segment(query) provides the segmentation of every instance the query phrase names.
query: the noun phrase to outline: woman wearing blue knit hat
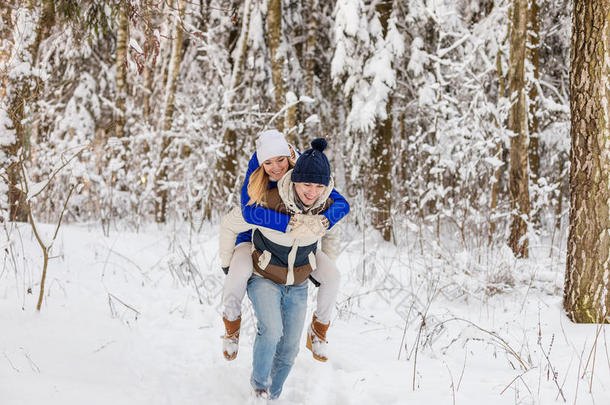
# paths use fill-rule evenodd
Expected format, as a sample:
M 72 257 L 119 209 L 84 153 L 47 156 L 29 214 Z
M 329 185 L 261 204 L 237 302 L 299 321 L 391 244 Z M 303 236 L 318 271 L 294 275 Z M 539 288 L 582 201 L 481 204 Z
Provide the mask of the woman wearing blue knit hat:
M 319 230 L 319 216 L 334 202 L 330 197 L 333 184 L 328 160 L 323 152 L 327 145 L 324 139 L 319 138 L 312 142 L 312 147 L 300 156 L 293 169 L 287 172 L 277 183 L 277 187 L 266 192 L 264 207 L 291 215 L 290 232 L 284 233 L 264 227 L 252 226 L 245 221 L 237 209 L 223 218 L 221 229 L 221 260 L 230 253 L 236 233 L 252 228 L 252 260 L 254 271 L 247 284 L 247 291 L 257 317 L 257 331 L 253 351 L 253 371 L 251 377 L 251 384 L 257 396 L 277 398 L 290 371 L 297 355 L 306 312 L 308 278 L 318 267 L 316 252 L 320 239 L 322 250 L 333 259 L 338 252 L 338 236 L 335 228 Z M 331 319 L 324 323 L 319 321 L 315 314 L 308 331 L 307 346 L 318 359 L 326 359 L 324 352 L 326 331 Z M 332 298 L 333 304 L 336 297 L 336 289 Z

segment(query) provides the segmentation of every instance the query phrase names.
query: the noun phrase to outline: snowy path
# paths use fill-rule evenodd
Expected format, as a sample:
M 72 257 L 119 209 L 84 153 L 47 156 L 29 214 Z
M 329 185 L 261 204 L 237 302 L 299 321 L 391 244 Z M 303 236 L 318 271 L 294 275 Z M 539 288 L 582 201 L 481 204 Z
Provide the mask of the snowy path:
M 38 287 L 38 253 L 25 227 L 20 241 L 11 245 L 21 272 L 17 274 L 6 263 L 0 273 L 0 405 L 73 405 L 120 404 L 139 405 L 242 404 L 248 402 L 253 332 L 248 306 L 244 311 L 245 324 L 238 359 L 227 363 L 220 354 L 221 321 L 217 311 L 222 276 L 218 269 L 213 228 L 198 236 L 190 257 L 201 278 L 197 278 L 198 292 L 188 280 L 182 250 L 189 251 L 187 241 L 171 238 L 161 231 L 116 234 L 104 238 L 97 228 L 65 226 L 57 251 L 64 255 L 50 263 L 46 302 L 41 313 L 35 311 Z M 330 360 L 325 365 L 315 361 L 303 346 L 278 404 L 516 404 L 563 404 L 558 386 L 569 404 L 610 404 L 610 361 L 606 344 L 607 331 L 592 325 L 571 325 L 560 312 L 561 295 L 532 289 L 532 284 L 515 287 L 516 293 L 493 294 L 484 302 L 471 299 L 449 300 L 439 293 L 426 312 L 427 325 L 422 326 L 418 300 L 426 301 L 426 293 L 404 279 L 407 270 L 398 265 L 390 267 L 392 278 L 406 284 L 402 290 L 377 291 L 379 284 L 372 280 L 364 284 L 357 278 L 360 246 L 348 246 L 338 263 L 345 269 L 337 318 L 330 329 Z M 599 329 L 595 370 L 586 362 Z M 412 309 L 403 342 L 404 310 Z M 551 274 L 543 273 L 551 287 L 556 282 Z M 550 366 L 559 374 L 555 383 Z M 401 343 L 407 344 L 398 360 Z M 527 370 L 519 367 L 519 358 L 525 363 Z M 34 294 L 22 294 L 30 286 Z M 588 393 L 591 376 L 593 391 Z

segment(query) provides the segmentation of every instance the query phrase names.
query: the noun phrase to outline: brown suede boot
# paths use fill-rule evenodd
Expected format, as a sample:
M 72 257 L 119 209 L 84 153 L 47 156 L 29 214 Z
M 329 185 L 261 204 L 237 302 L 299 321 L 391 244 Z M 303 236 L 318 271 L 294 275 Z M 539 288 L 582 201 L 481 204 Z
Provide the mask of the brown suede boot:
M 226 360 L 230 361 L 235 359 L 237 355 L 238 349 L 239 334 L 240 330 L 241 317 L 240 317 L 233 321 L 229 321 L 223 315 L 223 320 L 225 327 L 225 334 L 226 335 L 222 336 L 223 342 L 223 354 Z
M 308 329 L 307 336 L 307 340 L 306 347 L 312 352 L 314 359 L 323 362 L 327 362 L 326 347 L 327 343 L 326 338 L 326 333 L 331 323 L 325 324 L 321 323 L 317 320 L 315 314 Z

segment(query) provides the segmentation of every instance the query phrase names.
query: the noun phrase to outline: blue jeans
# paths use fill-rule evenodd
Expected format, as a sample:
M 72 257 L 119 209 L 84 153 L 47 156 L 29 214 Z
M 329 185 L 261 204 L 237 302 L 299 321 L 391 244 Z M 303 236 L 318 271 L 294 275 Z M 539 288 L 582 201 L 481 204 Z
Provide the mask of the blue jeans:
M 306 314 L 308 280 L 298 285 L 287 286 L 279 284 L 259 276 L 253 275 L 248 281 L 247 293 L 253 305 L 257 321 L 257 332 L 253 349 L 253 371 L 251 377 L 251 384 L 256 389 L 269 390 L 270 398 L 277 398 L 281 393 L 283 385 L 293 365 L 299 349 L 299 344 Z

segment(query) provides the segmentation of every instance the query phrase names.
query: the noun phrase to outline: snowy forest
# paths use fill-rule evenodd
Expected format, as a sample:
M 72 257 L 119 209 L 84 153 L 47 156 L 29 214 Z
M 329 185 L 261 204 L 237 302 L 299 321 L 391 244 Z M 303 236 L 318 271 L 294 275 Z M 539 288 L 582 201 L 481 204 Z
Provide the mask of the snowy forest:
M 316 138 L 325 137 L 335 188 L 350 202 L 350 213 L 340 222 L 341 250 L 336 262 L 342 280 L 328 335 L 329 362 L 316 362 L 303 344 L 281 398 L 271 404 L 610 404 L 610 352 L 607 341 L 610 296 L 610 0 L 2 0 L 0 12 L 0 404 L 241 404 L 251 401 L 249 384 L 256 319 L 246 297 L 239 355 L 233 363 L 223 360 L 219 336 L 223 333 L 220 304 L 224 279 L 218 255 L 219 219 L 236 206 L 258 133 L 275 127 L 301 152 Z M 309 284 L 310 305 L 317 289 Z

